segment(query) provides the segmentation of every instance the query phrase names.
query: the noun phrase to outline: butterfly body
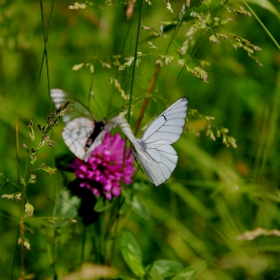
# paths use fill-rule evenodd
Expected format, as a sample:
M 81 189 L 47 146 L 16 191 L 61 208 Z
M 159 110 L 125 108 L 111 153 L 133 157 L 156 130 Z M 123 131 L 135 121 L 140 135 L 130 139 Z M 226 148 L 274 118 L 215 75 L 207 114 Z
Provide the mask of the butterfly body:
M 99 122 L 95 122 L 95 126 L 91 134 L 88 138 L 86 142 L 85 148 L 87 151 L 89 147 L 93 144 L 95 140 L 98 136 L 99 134 L 103 129 L 106 124 L 106 122 L 105 121 L 101 121 Z

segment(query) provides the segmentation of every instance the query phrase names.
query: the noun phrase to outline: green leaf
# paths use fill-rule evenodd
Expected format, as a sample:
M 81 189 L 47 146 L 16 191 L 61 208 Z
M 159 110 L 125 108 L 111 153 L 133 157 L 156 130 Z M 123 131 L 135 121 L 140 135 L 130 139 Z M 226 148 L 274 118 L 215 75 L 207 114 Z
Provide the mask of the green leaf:
M 134 181 L 132 185 L 132 188 L 139 191 L 143 191 L 143 190 L 147 189 L 148 185 L 148 183 L 143 181 Z
M 150 212 L 148 208 L 140 198 L 136 195 L 131 193 L 131 192 L 128 191 L 123 193 L 126 199 L 125 202 L 132 207 L 132 210 L 143 218 L 148 220 L 149 218 L 150 220 Z
M 265 9 L 266 9 L 272 13 L 280 19 L 280 14 L 275 7 L 270 1 L 264 0 L 247 0 L 246 2 L 254 4 L 259 6 Z
M 169 277 L 173 275 L 179 271 L 183 268 L 183 265 L 180 263 L 174 261 L 164 260 L 158 260 L 147 266 L 146 270 L 150 277 L 155 278 L 162 278 Z
M 181 271 L 176 275 L 171 279 L 173 280 L 191 280 L 195 279 L 204 271 L 207 266 L 207 264 L 204 260 L 186 268 Z
M 125 261 L 130 268 L 136 276 L 141 277 L 145 275 L 145 272 L 142 263 L 142 253 L 140 248 L 137 242 L 134 238 L 130 233 L 127 232 L 123 234 L 121 244 L 122 255 Z
M 54 212 L 53 215 L 55 219 L 55 225 L 58 227 L 63 227 L 69 223 L 77 214 L 77 207 L 78 207 L 80 203 L 80 199 L 79 198 L 75 196 L 71 197 L 68 191 L 62 190 L 56 200 L 54 208 Z
M 105 201 L 103 197 L 97 197 L 97 202 L 94 207 L 94 211 L 98 212 L 102 212 L 109 208 L 112 204 L 111 202 L 106 199 Z
M 179 196 L 186 204 L 187 205 L 200 215 L 204 219 L 210 219 L 214 217 L 216 215 L 211 211 L 209 210 L 202 201 L 189 190 L 186 188 L 184 184 L 178 183 L 173 183 L 171 184 L 166 184 L 170 189 L 173 192 Z

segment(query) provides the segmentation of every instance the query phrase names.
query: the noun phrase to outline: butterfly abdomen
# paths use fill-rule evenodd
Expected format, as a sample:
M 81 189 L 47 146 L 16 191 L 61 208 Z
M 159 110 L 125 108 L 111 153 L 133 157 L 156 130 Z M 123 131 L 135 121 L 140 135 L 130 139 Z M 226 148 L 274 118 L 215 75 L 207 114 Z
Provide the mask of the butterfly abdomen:
M 99 121 L 101 122 L 96 122 L 95 125 L 94 129 L 92 133 L 88 138 L 86 142 L 85 148 L 86 152 L 88 149 L 92 144 L 99 134 L 103 129 L 105 125 L 105 122 L 103 121 Z

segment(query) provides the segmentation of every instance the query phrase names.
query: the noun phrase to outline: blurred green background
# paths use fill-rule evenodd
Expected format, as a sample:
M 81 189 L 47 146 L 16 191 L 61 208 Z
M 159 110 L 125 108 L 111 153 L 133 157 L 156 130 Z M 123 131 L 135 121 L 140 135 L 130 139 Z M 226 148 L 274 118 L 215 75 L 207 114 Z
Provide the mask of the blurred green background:
M 229 129 L 229 135 L 236 139 L 238 148 L 226 147 L 220 137 L 213 141 L 200 129 L 202 120 L 189 114 L 186 132 L 174 146 L 179 155 L 178 165 L 169 181 L 157 188 L 150 183 L 138 195 L 151 211 L 151 217 L 148 221 L 133 212 L 122 228 L 133 233 L 142 248 L 144 265 L 158 259 L 172 259 L 188 266 L 202 260 L 207 261 L 207 268 L 198 279 L 280 279 L 279 253 L 280 243 L 277 233 L 261 236 L 252 240 L 238 240 L 239 235 L 259 227 L 267 230 L 280 229 L 279 184 L 280 155 L 279 140 L 280 76 L 279 72 L 280 52 L 254 16 L 239 15 L 232 8 L 240 9 L 242 3 L 229 1 L 230 12 L 217 1 L 208 1 L 208 5 L 194 6 L 190 10 L 212 18 L 233 19 L 226 25 L 209 24 L 209 28 L 197 31 L 187 53 L 191 67 L 200 65 L 200 60 L 205 60 L 210 64 L 203 69 L 208 73 L 208 84 L 202 81 L 177 65 L 178 52 L 186 38 L 185 34 L 194 23 L 194 19 L 187 10 L 181 27 L 172 42 L 175 27 L 171 27 L 162 38 L 151 36 L 149 30 L 141 29 L 138 47 L 138 51 L 145 54 L 136 70 L 132 114 L 130 124 L 134 127 L 140 108 L 156 66 L 157 55 L 163 55 L 172 41 L 168 54 L 174 57 L 175 65 L 164 65 L 160 71 L 142 125 L 146 124 L 174 101 L 183 96 L 188 96 L 190 109 L 196 109 L 200 114 L 216 118 L 211 123 L 214 133 L 216 128 L 225 127 Z M 44 40 L 43 21 L 46 34 L 48 27 L 47 53 L 50 88 L 61 88 L 87 104 L 91 85 L 95 96 L 90 101 L 89 107 L 98 119 L 111 117 L 120 112 L 127 103 L 108 80 L 116 77 L 118 66 L 114 64 L 114 55 L 123 55 L 119 60 L 121 64 L 126 62 L 125 58 L 134 55 L 139 7 L 138 0 L 131 20 L 126 19 L 124 2 L 95 1 L 85 9 L 69 9 L 70 1 L 56 1 L 52 12 L 52 1 L 42 1 L 43 12 L 39 1 L 2 1 L 0 3 L 0 116 L 1 126 L 0 149 L 0 173 L 16 184 L 19 178 L 25 176 L 28 157 L 21 144 L 29 143 L 27 126 L 30 118 L 36 123 L 43 124 L 53 105 L 49 95 L 47 74 L 45 60 L 43 66 Z M 31 245 L 31 250 L 24 253 L 25 268 L 31 279 L 53 279 L 53 260 L 59 276 L 64 275 L 78 268 L 81 253 L 83 227 L 80 221 L 59 230 L 54 240 L 52 224 L 47 223 L 53 214 L 54 197 L 64 189 L 62 175 L 58 172 L 52 176 L 38 172 L 36 184 L 27 187 L 28 200 L 35 208 L 34 216 L 26 220 L 26 235 Z M 1 254 L 0 279 L 18 279 L 20 275 L 20 255 L 17 240 L 20 203 L 0 198 L 0 248 Z M 174 14 L 167 9 L 163 1 L 156 0 L 151 7 L 144 3 L 141 24 L 159 30 L 162 22 L 173 21 L 178 14 L 184 1 L 171 2 Z M 249 4 L 276 41 L 280 41 L 279 18 L 280 1 L 254 1 L 258 4 Z M 62 123 L 53 132 L 53 138 L 56 143 L 55 149 L 43 148 L 38 155 L 38 164 L 43 162 L 52 165 L 56 156 L 69 152 L 61 137 Z M 262 50 L 254 53 L 261 60 L 262 67 L 249 57 L 246 51 L 233 48 L 233 34 L 245 38 Z M 132 66 L 117 75 L 122 88 L 129 95 Z M 130 274 L 118 250 L 113 265 L 126 275 Z M 94 63 L 95 74 L 84 68 L 74 72 L 71 67 L 84 62 Z M 93 251 L 89 229 L 84 260 L 92 261 Z M 1 195 L 18 191 L 12 183 L 6 183 L 0 188 Z M 221 44 L 215 44 L 208 39 L 215 32 L 226 34 L 228 39 L 219 39 Z M 144 174 L 138 171 L 135 178 L 148 182 Z M 16 156 L 17 145 L 16 138 L 17 133 L 19 138 L 19 161 Z M 200 132 L 199 136 L 188 132 L 190 127 Z M 55 257 L 50 253 L 54 242 L 56 246 Z M 271 3 L 273 10 L 261 7 L 261 3 L 266 7 Z M 158 49 L 150 48 L 148 41 L 152 42 Z

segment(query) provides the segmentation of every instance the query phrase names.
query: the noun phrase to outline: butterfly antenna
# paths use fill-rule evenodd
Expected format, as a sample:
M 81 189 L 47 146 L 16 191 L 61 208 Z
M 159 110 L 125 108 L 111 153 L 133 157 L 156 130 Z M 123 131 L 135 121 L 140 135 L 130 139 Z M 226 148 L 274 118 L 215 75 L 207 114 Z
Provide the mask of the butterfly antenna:
M 90 98 L 91 96 L 92 98 L 96 104 L 98 108 L 101 113 L 102 116 L 104 116 L 104 113 L 102 109 L 102 106 L 100 105 L 95 97 L 94 93 L 92 91 L 90 94 Z M 90 108 L 90 104 L 88 104 L 89 106 Z

